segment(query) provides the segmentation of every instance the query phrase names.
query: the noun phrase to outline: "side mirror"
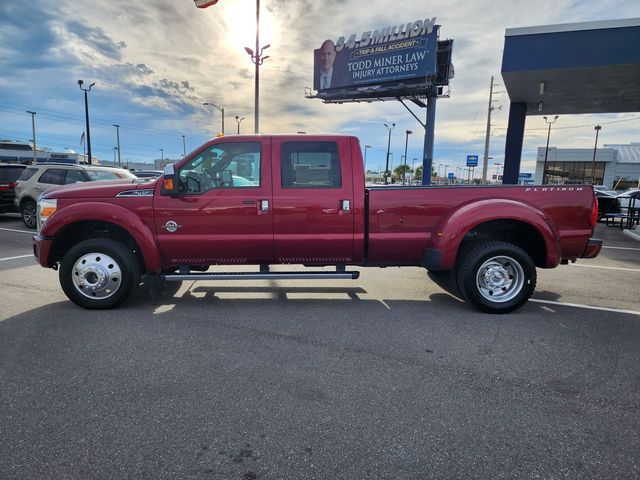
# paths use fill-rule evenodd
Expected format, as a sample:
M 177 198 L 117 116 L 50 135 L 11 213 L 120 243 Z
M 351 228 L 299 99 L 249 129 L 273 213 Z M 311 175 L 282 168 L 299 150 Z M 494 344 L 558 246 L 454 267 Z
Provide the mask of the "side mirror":
M 221 186 L 232 186 L 233 184 L 232 174 L 229 170 L 225 170 L 221 172 L 220 172 L 218 176 L 221 184 Z
M 174 196 L 178 195 L 179 191 L 179 181 L 175 171 L 174 163 L 165 165 L 164 169 L 164 173 L 163 186 L 161 194 L 168 196 Z

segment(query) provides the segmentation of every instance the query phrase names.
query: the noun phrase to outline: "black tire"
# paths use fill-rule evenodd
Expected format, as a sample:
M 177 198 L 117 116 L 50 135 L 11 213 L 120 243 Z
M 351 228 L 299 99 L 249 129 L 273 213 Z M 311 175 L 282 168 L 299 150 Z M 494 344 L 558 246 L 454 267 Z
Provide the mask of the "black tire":
M 28 200 L 23 201 L 20 208 L 20 212 L 22 216 L 23 223 L 30 229 L 36 229 L 37 225 L 37 207 L 36 202 L 30 199 L 26 199 Z
M 501 241 L 488 241 L 480 243 L 476 243 L 463 252 L 457 266 L 457 283 L 464 298 L 483 312 L 499 314 L 508 313 L 520 308 L 530 297 L 535 289 L 537 276 L 534 262 L 524 250 L 510 243 Z
M 134 254 L 121 243 L 110 239 L 91 239 L 79 243 L 67 251 L 62 260 L 59 271 L 59 279 L 62 289 L 70 300 L 76 304 L 88 309 L 110 309 L 120 304 L 134 293 L 140 282 L 140 270 Z

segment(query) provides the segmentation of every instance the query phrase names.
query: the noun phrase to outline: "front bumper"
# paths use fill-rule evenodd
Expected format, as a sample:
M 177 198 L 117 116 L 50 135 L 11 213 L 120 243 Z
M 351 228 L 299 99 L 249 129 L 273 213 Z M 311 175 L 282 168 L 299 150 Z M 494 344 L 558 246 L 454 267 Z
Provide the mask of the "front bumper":
M 590 238 L 584 251 L 581 256 L 581 258 L 595 258 L 600 252 L 604 241 L 600 239 Z
M 53 240 L 42 236 L 40 234 L 33 236 L 33 252 L 39 264 L 44 267 L 50 267 L 53 266 L 49 264 L 49 256 L 52 246 Z

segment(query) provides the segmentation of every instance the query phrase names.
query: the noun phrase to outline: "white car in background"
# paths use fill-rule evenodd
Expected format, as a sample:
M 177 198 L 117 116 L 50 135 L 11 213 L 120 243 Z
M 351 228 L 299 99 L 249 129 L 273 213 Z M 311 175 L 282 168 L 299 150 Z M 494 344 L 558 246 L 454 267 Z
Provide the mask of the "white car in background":
M 43 163 L 27 166 L 17 180 L 15 188 L 15 205 L 22 217 L 24 223 L 28 228 L 35 229 L 37 222 L 37 200 L 40 194 L 52 187 L 56 186 L 95 181 L 122 180 L 136 180 L 135 176 L 126 170 L 117 168 L 70 164 Z

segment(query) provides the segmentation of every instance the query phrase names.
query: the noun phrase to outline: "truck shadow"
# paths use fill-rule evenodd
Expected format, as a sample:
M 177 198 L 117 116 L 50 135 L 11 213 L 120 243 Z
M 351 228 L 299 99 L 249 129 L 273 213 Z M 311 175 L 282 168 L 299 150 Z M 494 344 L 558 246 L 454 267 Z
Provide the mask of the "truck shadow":
M 391 303 L 416 303 L 429 302 L 435 306 L 451 307 L 456 305 L 468 311 L 473 311 L 473 308 L 466 304 L 460 295 L 456 296 L 453 292 L 457 291 L 446 278 L 437 277 L 438 281 L 442 281 L 441 287 L 448 293 L 432 293 L 428 297 L 402 300 L 392 299 L 365 298 L 370 293 L 360 286 L 354 287 L 275 286 L 216 285 L 203 285 L 198 282 L 187 281 L 183 282 L 172 282 L 161 290 L 160 294 L 152 294 L 150 285 L 144 281 L 134 296 L 125 303 L 129 306 L 142 307 L 146 304 L 159 305 L 177 304 L 189 305 L 202 304 L 206 301 L 214 301 L 239 304 L 244 302 L 248 303 L 259 302 L 300 302 L 307 301 L 328 303 L 333 302 L 371 302 L 382 303 L 387 309 Z

